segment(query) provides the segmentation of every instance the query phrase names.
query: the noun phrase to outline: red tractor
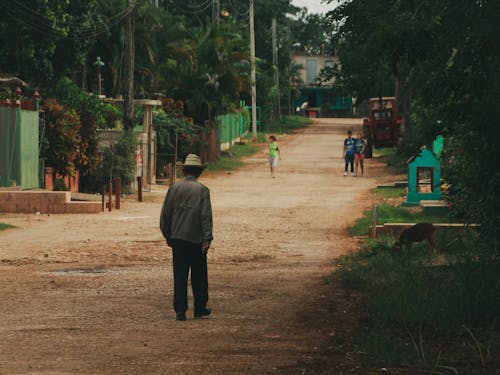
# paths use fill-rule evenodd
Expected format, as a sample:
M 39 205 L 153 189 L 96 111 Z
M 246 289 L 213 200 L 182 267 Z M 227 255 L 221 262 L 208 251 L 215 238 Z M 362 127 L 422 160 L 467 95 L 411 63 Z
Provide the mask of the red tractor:
M 401 134 L 403 123 L 403 119 L 398 114 L 398 107 L 396 97 L 379 97 L 369 99 L 369 117 L 363 119 L 363 135 L 367 142 L 365 154 L 366 158 L 371 158 L 373 146 L 377 147 L 386 146 L 393 146 L 397 145 Z

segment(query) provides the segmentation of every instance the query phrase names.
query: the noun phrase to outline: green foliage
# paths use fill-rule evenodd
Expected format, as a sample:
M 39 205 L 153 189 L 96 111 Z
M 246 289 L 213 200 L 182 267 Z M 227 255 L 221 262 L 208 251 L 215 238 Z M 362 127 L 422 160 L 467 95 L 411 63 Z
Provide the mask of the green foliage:
M 15 226 L 8 224 L 0 222 L 0 231 L 3 230 L 11 228 L 15 228 Z
M 54 72 L 53 56 L 58 41 L 65 37 L 67 30 L 66 25 L 62 25 L 57 21 L 66 18 L 66 1 L 52 1 L 32 2 L 20 1 L 5 3 L 5 11 L 0 13 L 0 26 L 2 30 L 0 34 L 0 72 L 16 72 L 24 80 L 35 83 L 40 82 L 48 82 L 53 78 Z
M 449 218 L 445 216 L 431 216 L 425 215 L 418 211 L 412 208 L 390 205 L 392 204 L 379 204 L 378 222 L 379 224 L 388 223 L 406 223 L 429 222 L 436 223 L 449 221 Z M 356 220 L 354 225 L 351 229 L 351 234 L 359 236 L 366 235 L 368 234 L 372 219 L 372 210 L 366 210 L 363 217 Z
M 2 88 L 0 91 L 0 100 L 7 100 L 7 99 L 12 101 L 17 99 L 16 96 L 15 92 L 14 92 L 9 88 Z
M 378 328 L 368 331 L 360 340 L 361 347 L 365 350 L 370 361 L 375 364 L 382 365 L 386 367 L 400 364 L 413 363 L 417 362 L 418 358 L 417 354 L 406 338 L 392 334 L 386 330 Z
M 378 161 L 385 163 L 389 167 L 388 171 L 395 174 L 403 174 L 408 172 L 408 166 L 406 162 L 410 156 L 416 153 L 413 149 L 409 147 L 405 149 L 396 149 L 396 147 L 386 147 L 382 148 L 373 148 L 374 157 L 378 157 Z
M 156 6 L 153 2 L 143 0 L 135 2 L 135 74 L 134 81 L 136 98 L 152 98 L 167 94 L 185 103 L 185 112 L 198 126 L 211 127 L 217 115 L 230 112 L 237 107 L 240 98 L 249 102 L 250 84 L 248 13 L 248 3 L 239 1 L 224 5 L 229 11 L 229 17 L 221 17 L 217 26 L 212 22 L 212 8 L 203 6 L 193 0 L 185 2 L 165 1 Z M 51 97 L 54 82 L 68 76 L 84 91 L 96 93 L 98 71 L 102 76 L 103 94 L 115 97 L 123 93 L 124 32 L 123 21 L 128 14 L 126 2 L 122 0 L 54 1 L 39 1 L 35 5 L 22 0 L 12 4 L 0 17 L 0 71 L 4 73 L 15 72 L 32 86 L 40 89 L 43 97 Z M 299 19 L 293 21 L 289 15 L 298 13 L 299 9 L 283 0 L 257 0 L 255 6 L 255 32 L 258 61 L 257 84 L 259 88 L 258 104 L 263 108 L 264 116 L 275 116 L 275 98 L 287 101 L 289 92 L 295 90 L 291 83 L 296 82 L 297 70 L 290 63 L 290 35 L 309 51 L 332 49 L 323 42 L 330 39 L 331 34 L 320 16 L 301 13 Z M 280 78 L 280 91 L 273 82 L 272 48 L 269 28 L 273 17 L 277 19 L 278 55 Z M 114 113 L 103 110 L 89 112 L 96 115 L 95 126 L 121 128 Z M 55 95 L 58 101 L 78 110 L 84 128 L 87 122 L 79 108 L 64 101 L 65 95 Z M 99 71 L 95 63 L 98 56 L 104 64 Z
M 99 191 L 102 186 L 110 182 L 114 183 L 116 177 L 121 177 L 122 192 L 127 193 L 131 192 L 132 186 L 135 180 L 136 171 L 135 154 L 137 148 L 138 140 L 137 135 L 131 130 L 123 131 L 117 143 L 105 149 L 103 153 L 103 159 L 98 172 L 98 178 L 96 181 L 96 191 Z
M 105 119 L 104 124 L 105 128 L 123 130 L 123 121 L 122 123 L 123 115 L 122 110 L 118 107 L 112 104 L 104 103 L 102 106 L 102 113 Z
M 48 99 L 45 103 L 44 107 L 46 115 L 45 146 L 44 154 L 46 158 L 46 165 L 54 168 L 56 172 L 64 176 L 69 175 L 73 175 L 79 164 L 87 157 L 84 150 L 81 147 L 81 133 L 80 135 L 81 126 L 80 119 L 76 111 L 58 103 L 55 99 Z
M 65 183 L 64 178 L 57 178 L 54 180 L 53 189 L 55 191 L 69 191 L 69 190 Z
M 343 287 L 361 291 L 372 318 L 359 338 L 360 344 L 371 362 L 395 365 L 406 363 L 415 363 L 422 359 L 410 336 L 417 342 L 422 338 L 425 343 L 424 348 L 429 362 L 433 363 L 442 349 L 435 337 L 436 333 L 442 336 L 460 337 L 466 333 L 462 327 L 489 327 L 500 315 L 500 275 L 498 271 L 500 259 L 489 256 L 478 244 L 476 231 L 466 231 L 450 247 L 437 246 L 445 253 L 438 258 L 432 254 L 427 244 L 406 245 L 402 253 L 392 253 L 391 248 L 394 238 L 390 237 L 367 241 L 363 250 L 355 254 L 345 256 L 339 259 L 336 272 L 332 278 L 339 281 Z M 491 332 L 483 331 L 479 339 L 485 353 L 500 345 L 500 335 Z M 455 344 L 449 343 L 448 356 L 456 355 L 460 348 L 461 337 Z M 487 357 L 486 363 L 493 358 Z M 476 356 L 474 352 L 467 354 Z
M 231 171 L 241 167 L 245 164 L 241 159 L 252 155 L 256 153 L 258 149 L 254 144 L 250 143 L 244 144 L 236 144 L 228 151 L 224 152 L 220 159 L 214 163 L 210 163 L 207 168 L 210 171 Z
M 302 116 L 285 116 L 280 119 L 275 119 L 266 123 L 264 126 L 266 132 L 287 133 L 291 133 L 296 130 L 303 128 L 310 124 L 310 119 Z
M 496 1 L 447 0 L 438 2 L 426 0 L 418 2 L 399 1 L 377 2 L 366 0 L 347 1 L 330 14 L 331 28 L 338 28 L 336 44 L 342 68 L 337 71 L 338 84 L 358 95 L 358 100 L 371 96 L 393 95 L 395 80 L 400 83 L 400 108 L 405 110 L 405 137 L 402 158 L 414 153 L 424 144 L 429 145 L 437 134 L 443 134 L 446 141 L 443 157 L 443 176 L 449 185 L 447 198 L 451 203 L 455 215 L 470 223 L 479 223 L 483 234 L 481 241 L 487 242 L 489 251 L 496 253 L 500 252 L 500 202 L 493 191 L 500 181 L 500 174 L 496 162 L 500 156 L 500 128 L 497 124 L 500 117 L 500 108 L 496 103 L 500 93 L 500 73 L 497 62 L 500 58 L 500 46 L 492 36 L 500 33 L 500 25 L 495 17 L 500 11 L 500 3 Z
M 401 198 L 406 196 L 406 189 L 404 188 L 395 188 L 391 187 L 389 188 L 376 188 L 372 190 L 372 191 L 376 197 L 382 199 L 386 200 L 395 199 Z
M 165 162 L 173 162 L 176 151 L 178 160 L 183 158 L 189 153 L 193 152 L 198 154 L 201 135 L 203 129 L 195 124 L 192 118 L 184 116 L 184 102 L 179 100 L 177 101 L 171 98 L 162 99 L 162 107 L 153 113 L 153 124 L 157 131 L 157 140 L 158 152 L 164 156 Z
M 88 176 L 96 173 L 98 165 L 97 134 L 97 128 L 101 128 L 106 127 L 106 122 L 105 115 L 107 109 L 96 96 L 89 95 L 80 89 L 68 78 L 63 78 L 57 82 L 52 92 L 58 102 L 76 111 L 80 119 L 81 126 L 78 130 L 81 142 L 77 145 L 80 151 L 80 157 L 76 162 L 75 167 L 80 170 L 81 182 L 84 186 Z

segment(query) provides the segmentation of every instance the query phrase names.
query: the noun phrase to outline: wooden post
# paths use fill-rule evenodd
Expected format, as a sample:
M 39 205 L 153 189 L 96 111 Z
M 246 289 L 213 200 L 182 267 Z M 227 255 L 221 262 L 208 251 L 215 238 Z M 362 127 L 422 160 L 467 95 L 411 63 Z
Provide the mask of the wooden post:
M 105 185 L 103 185 L 102 190 L 102 202 L 101 200 L 102 208 L 102 212 L 106 211 L 105 210 L 105 199 L 106 191 L 105 193 L 106 188 L 105 190 Z
M 111 181 L 108 185 L 109 197 L 109 206 L 108 208 L 111 213 L 112 209 L 112 185 Z
M 379 207 L 378 204 L 374 204 L 373 208 L 372 223 L 370 233 L 370 238 L 376 238 L 376 227 L 378 223 L 378 211 Z
M 120 209 L 121 191 L 121 179 L 120 177 L 116 177 L 115 180 L 115 207 L 116 209 Z
M 137 176 L 138 194 L 138 201 L 141 202 L 143 201 L 142 196 L 142 178 L 141 176 Z
M 174 163 L 170 163 L 168 164 L 169 178 L 169 186 L 173 185 L 175 181 L 174 174 L 176 171 Z

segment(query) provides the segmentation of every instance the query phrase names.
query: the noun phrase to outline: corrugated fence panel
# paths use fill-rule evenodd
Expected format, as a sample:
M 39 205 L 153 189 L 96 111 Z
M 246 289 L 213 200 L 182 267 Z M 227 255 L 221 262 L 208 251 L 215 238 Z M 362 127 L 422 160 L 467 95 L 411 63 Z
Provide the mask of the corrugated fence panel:
M 39 148 L 38 144 L 39 134 L 39 121 L 38 112 L 32 111 L 26 111 L 20 110 L 20 123 L 19 140 L 20 150 L 19 159 L 20 163 L 18 168 L 19 172 L 20 185 L 26 189 L 39 187 Z
M 38 112 L 21 110 L 17 108 L 10 108 L 6 106 L 0 106 L 0 186 L 21 186 L 26 189 L 39 187 L 39 151 L 38 140 L 39 136 L 38 119 Z
M 228 114 L 224 115 L 217 116 L 219 133 L 218 137 L 219 141 L 219 150 L 226 150 L 230 148 L 234 143 L 237 140 L 249 129 L 250 123 L 250 116 L 249 111 L 243 108 L 237 113 Z

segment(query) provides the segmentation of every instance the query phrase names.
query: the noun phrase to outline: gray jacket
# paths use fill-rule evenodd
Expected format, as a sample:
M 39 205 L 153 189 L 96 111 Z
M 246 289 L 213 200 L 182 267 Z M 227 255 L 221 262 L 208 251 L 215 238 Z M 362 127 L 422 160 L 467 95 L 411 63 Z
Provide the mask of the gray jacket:
M 213 240 L 212 231 L 213 226 L 211 205 L 209 189 L 200 183 L 193 176 L 187 176 L 184 180 L 171 186 L 168 191 L 164 201 L 160 218 L 160 228 L 169 246 L 171 246 L 171 239 L 179 239 L 194 243 L 200 243 Z

